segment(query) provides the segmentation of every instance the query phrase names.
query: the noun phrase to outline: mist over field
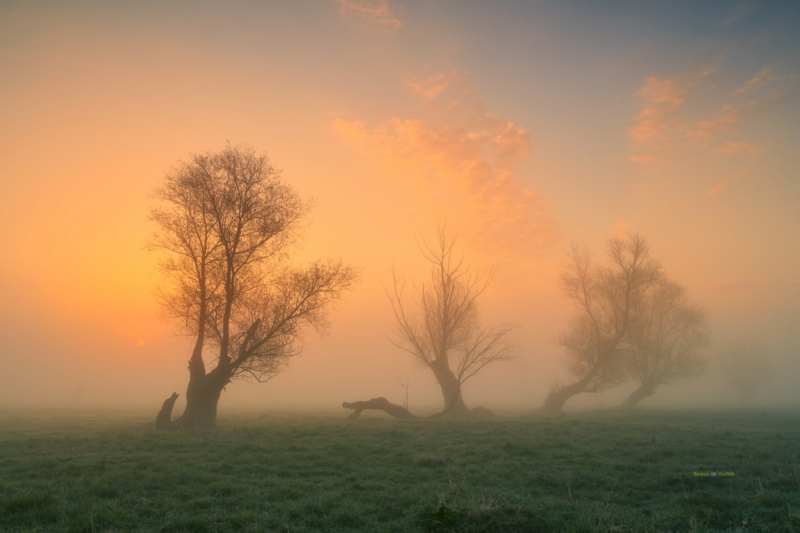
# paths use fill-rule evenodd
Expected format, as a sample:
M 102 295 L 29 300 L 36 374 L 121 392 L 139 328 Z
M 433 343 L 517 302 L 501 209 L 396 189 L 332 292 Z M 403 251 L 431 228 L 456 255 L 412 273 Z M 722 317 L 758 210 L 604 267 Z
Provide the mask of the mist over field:
M 458 239 L 457 251 L 474 270 L 495 275 L 479 302 L 481 321 L 515 326 L 516 359 L 487 367 L 464 388 L 470 403 L 497 409 L 538 409 L 553 384 L 571 379 L 559 341 L 575 312 L 560 282 L 570 243 L 586 244 L 601 261 L 606 238 L 642 234 L 669 277 L 685 287 L 690 300 L 708 314 L 708 372 L 700 378 L 663 387 L 646 405 L 680 407 L 732 406 L 742 403 L 723 373 L 718 356 L 735 343 L 757 343 L 770 375 L 747 403 L 785 407 L 798 406 L 800 292 L 796 169 L 798 39 L 788 26 L 792 3 L 628 6 L 458 6 L 444 1 L 423 5 L 345 0 L 260 6 L 203 4 L 198 8 L 81 3 L 5 4 L 1 63 L 9 74 L 1 101 L 3 223 L 0 322 L 3 328 L 0 406 L 5 409 L 157 408 L 164 396 L 184 388 L 191 338 L 176 336 L 176 325 L 163 317 L 156 300 L 158 254 L 143 249 L 155 227 L 147 216 L 157 204 L 152 195 L 170 168 L 198 153 L 242 142 L 266 154 L 301 197 L 315 199 L 292 260 L 299 265 L 318 257 L 335 258 L 362 270 L 362 280 L 337 303 L 324 337 L 309 332 L 301 355 L 266 385 L 236 383 L 225 391 L 221 409 L 334 408 L 347 399 L 382 395 L 399 402 L 407 384 L 410 404 L 423 411 L 435 409 L 440 398 L 433 375 L 387 340 L 397 325 L 386 292 L 393 269 L 420 284 L 428 269 L 415 242 L 431 238 L 443 220 Z M 634 387 L 629 383 L 604 393 L 576 396 L 570 408 L 612 407 Z

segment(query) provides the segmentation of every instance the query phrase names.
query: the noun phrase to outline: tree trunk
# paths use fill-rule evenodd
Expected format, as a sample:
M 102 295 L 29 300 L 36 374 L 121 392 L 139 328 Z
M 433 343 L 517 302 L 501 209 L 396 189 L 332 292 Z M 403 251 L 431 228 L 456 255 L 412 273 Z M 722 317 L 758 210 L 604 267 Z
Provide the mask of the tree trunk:
M 432 370 L 440 386 L 442 392 L 444 405 L 443 412 L 456 417 L 468 415 L 469 411 L 463 399 L 461 392 L 461 385 L 449 366 L 447 359 L 442 358 L 432 361 L 429 365 L 430 369 Z
M 446 359 L 438 359 L 429 364 L 439 384 L 443 395 L 444 407 L 443 411 L 427 417 L 419 417 L 409 412 L 407 408 L 391 403 L 383 397 L 375 398 L 366 401 L 348 402 L 343 402 L 343 408 L 354 410 L 348 419 L 355 420 L 360 416 L 362 410 L 381 410 L 394 417 L 405 419 L 436 418 L 443 416 L 449 416 L 463 418 L 487 418 L 493 416 L 492 412 L 482 407 L 478 407 L 472 410 L 468 409 L 461 394 L 460 382 L 450 368 Z
M 217 406 L 222 391 L 229 381 L 227 374 L 223 372 L 223 368 L 217 367 L 213 371 L 199 379 L 191 379 L 187 391 L 187 403 L 185 411 L 177 421 L 178 426 L 182 429 L 191 429 L 195 428 L 208 429 L 216 429 Z
M 620 407 L 624 409 L 631 409 L 637 406 L 639 402 L 645 398 L 652 396 L 654 394 L 656 386 L 648 384 L 642 383 L 636 390 L 632 392 L 625 402 L 622 403 Z
M 178 397 L 178 393 L 174 392 L 171 396 L 164 401 L 161 409 L 157 415 L 155 421 L 154 430 L 167 430 L 174 429 L 174 425 L 172 421 L 172 412 L 174 404 Z
M 566 401 L 573 396 L 583 392 L 586 386 L 583 379 L 581 381 L 550 392 L 547 397 L 544 404 L 543 409 L 547 414 L 560 414 Z
M 173 406 L 178 396 L 176 392 L 165 401 L 161 411 L 157 414 L 155 429 L 216 429 L 216 423 L 217 405 L 223 389 L 229 381 L 229 377 L 218 368 L 206 375 L 191 374 L 186 394 L 187 402 L 186 407 L 182 415 L 174 422 L 170 420 Z

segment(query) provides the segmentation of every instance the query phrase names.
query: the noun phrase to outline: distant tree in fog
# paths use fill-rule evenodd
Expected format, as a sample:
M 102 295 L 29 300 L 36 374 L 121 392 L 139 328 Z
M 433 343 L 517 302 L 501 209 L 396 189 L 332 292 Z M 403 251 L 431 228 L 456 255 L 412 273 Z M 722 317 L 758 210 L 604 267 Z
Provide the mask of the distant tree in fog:
M 703 311 L 697 306 L 690 304 L 684 288 L 676 283 L 663 278 L 655 282 L 643 285 L 632 294 L 632 318 L 620 350 L 622 364 L 628 374 L 639 381 L 639 386 L 621 406 L 625 408 L 633 408 L 643 399 L 653 395 L 659 386 L 698 376 L 705 371 L 706 363 L 699 351 L 707 345 L 707 337 L 704 331 L 705 319 Z
M 160 264 L 164 279 L 161 294 L 161 302 L 167 314 L 194 343 L 188 363 L 189 375 L 185 410 L 174 424 L 171 420 L 171 412 L 178 395 L 174 394 L 164 402 L 156 422 L 157 429 L 202 427 L 215 428 L 217 407 L 222 390 L 236 378 L 264 381 L 278 373 L 299 350 L 298 343 L 305 326 L 324 328 L 329 305 L 358 279 L 358 271 L 338 261 L 318 261 L 304 268 L 289 264 L 291 246 L 299 239 L 299 229 L 309 207 L 264 156 L 249 148 L 228 146 L 219 152 L 198 154 L 171 170 L 154 195 L 161 203 L 150 215 L 157 228 L 151 240 L 151 247 L 166 252 Z
M 569 271 L 562 277 L 565 294 L 575 303 L 576 314 L 569 329 L 559 341 L 566 350 L 566 364 L 577 380 L 570 385 L 555 385 L 545 400 L 544 411 L 552 413 L 559 413 L 568 399 L 583 392 L 598 392 L 620 384 L 628 379 L 628 373 L 623 363 L 620 349 L 632 323 L 636 293 L 658 281 L 661 276 L 661 265 L 650 257 L 650 247 L 645 238 L 634 234 L 627 239 L 609 238 L 607 244 L 608 266 L 595 266 L 586 247 L 573 246 L 569 259 Z
M 393 343 L 414 357 L 416 361 L 432 371 L 441 389 L 443 401 L 443 413 L 454 416 L 462 416 L 484 414 L 483 410 L 468 410 L 462 394 L 462 388 L 465 382 L 491 363 L 510 359 L 513 347 L 510 337 L 510 327 L 503 325 L 485 327 L 480 324 L 477 300 L 489 285 L 491 277 L 482 278 L 468 267 L 461 258 L 454 257 L 455 239 L 448 238 L 444 228 L 439 228 L 435 245 L 421 244 L 420 251 L 431 266 L 429 281 L 414 286 L 415 292 L 409 299 L 406 281 L 394 276 L 392 288 L 387 291 L 396 318 L 397 328 Z M 404 418 L 414 417 L 404 408 L 387 402 L 383 397 L 364 402 L 345 403 L 344 407 L 356 410 L 354 414 L 364 409 L 379 409 Z
M 717 362 L 721 369 L 723 378 L 735 389 L 738 400 L 742 403 L 750 402 L 764 387 L 773 375 L 773 367 L 770 355 L 764 347 L 757 341 L 740 339 L 731 343 L 727 348 L 717 353 Z

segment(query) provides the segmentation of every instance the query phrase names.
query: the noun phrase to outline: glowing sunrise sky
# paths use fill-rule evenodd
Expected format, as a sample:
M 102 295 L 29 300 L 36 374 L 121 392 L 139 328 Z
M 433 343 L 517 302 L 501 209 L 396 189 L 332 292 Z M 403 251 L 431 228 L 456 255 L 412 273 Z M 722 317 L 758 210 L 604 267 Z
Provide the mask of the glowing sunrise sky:
M 483 300 L 483 320 L 517 324 L 518 359 L 488 369 L 464 387 L 469 405 L 539 407 L 553 379 L 568 379 L 556 340 L 571 318 L 572 305 L 561 296 L 559 278 L 570 242 L 587 243 L 602 260 L 604 238 L 636 231 L 647 237 L 669 276 L 688 288 L 691 299 L 708 310 L 712 340 L 721 346 L 737 335 L 756 335 L 771 348 L 779 369 L 771 400 L 798 403 L 800 317 L 800 5 L 797 1 L 518 1 L 302 0 L 263 2 L 11 2 L 0 3 L 0 311 L 0 406 L 157 407 L 172 391 L 185 392 L 188 345 L 160 318 L 155 298 L 157 255 L 145 250 L 153 191 L 169 168 L 194 153 L 243 142 L 267 153 L 299 193 L 315 200 L 298 263 L 318 257 L 338 258 L 364 269 L 362 283 L 335 308 L 327 336 L 308 335 L 305 353 L 268 385 L 237 383 L 227 389 L 220 405 L 266 409 L 299 405 L 336 408 L 342 401 L 384 396 L 399 402 L 404 391 L 397 381 L 409 379 L 411 406 L 435 407 L 440 397 L 432 376 L 386 340 L 394 325 L 382 284 L 391 282 L 391 268 L 419 280 L 426 272 L 414 238 L 429 238 L 445 220 L 469 263 L 496 275 Z M 677 385 L 660 399 L 666 404 L 702 384 Z M 710 374 L 704 390 L 722 403 L 725 392 Z

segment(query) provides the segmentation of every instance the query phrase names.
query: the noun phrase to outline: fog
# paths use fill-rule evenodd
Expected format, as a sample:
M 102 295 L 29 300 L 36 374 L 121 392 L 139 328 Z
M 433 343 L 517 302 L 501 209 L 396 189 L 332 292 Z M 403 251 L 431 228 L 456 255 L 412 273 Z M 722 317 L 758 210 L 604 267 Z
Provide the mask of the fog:
M 407 2 L 380 3 L 378 10 L 355 9 L 351 2 L 298 2 L 224 10 L 213 8 L 73 4 L 9 3 L 0 8 L 0 68 L 10 75 L 0 94 L 0 195 L 6 205 L 0 214 L 0 411 L 137 409 L 154 415 L 172 391 L 180 394 L 175 411 L 183 410 L 193 338 L 179 336 L 178 324 L 165 318 L 157 303 L 158 253 L 144 249 L 155 227 L 147 218 L 157 202 L 152 195 L 172 167 L 198 153 L 244 143 L 266 153 L 292 187 L 314 203 L 291 261 L 299 266 L 320 258 L 334 258 L 362 270 L 361 279 L 331 309 L 325 334 L 307 330 L 302 351 L 285 370 L 264 384 L 235 380 L 223 392 L 219 410 L 328 410 L 347 415 L 340 403 L 381 396 L 402 405 L 407 391 L 410 411 L 423 414 L 441 410 L 442 394 L 432 373 L 389 341 L 397 326 L 385 288 L 392 283 L 392 269 L 418 283 L 429 274 L 416 240 L 430 239 L 443 220 L 458 239 L 457 252 L 476 271 L 494 278 L 478 301 L 481 324 L 511 324 L 516 358 L 487 366 L 463 386 L 464 402 L 500 413 L 540 410 L 553 384 L 572 381 L 560 340 L 577 313 L 560 282 L 571 243 L 585 244 L 602 264 L 608 237 L 644 236 L 668 277 L 686 288 L 688 300 L 706 310 L 709 345 L 699 353 L 709 362 L 704 376 L 662 386 L 638 408 L 800 408 L 800 266 L 798 164 L 798 36 L 777 7 L 758 17 L 733 16 L 722 4 L 697 8 L 690 29 L 677 8 L 667 16 L 652 5 L 635 13 L 615 7 L 599 26 L 574 6 L 519 6 L 493 10 L 446 1 L 427 8 Z M 719 354 L 733 344 L 753 341 L 761 345 L 768 378 L 744 403 L 723 372 Z M 577 394 L 565 410 L 615 409 L 637 386 L 633 380 L 604 392 Z
M 175 390 L 183 396 L 187 380 L 186 364 L 193 341 L 175 334 L 174 328 L 160 322 L 157 334 L 140 345 L 133 339 L 124 344 L 103 331 L 84 333 L 76 326 L 36 312 L 41 310 L 15 299 L 14 312 L 3 315 L 4 363 L 0 401 L 3 411 L 49 410 L 151 410 L 154 416 L 162 400 Z M 291 361 L 289 368 L 264 384 L 235 380 L 225 389 L 220 404 L 220 413 L 238 410 L 340 410 L 341 402 L 382 396 L 402 405 L 407 381 L 409 409 L 419 414 L 431 413 L 441 409 L 441 394 L 432 373 L 414 362 L 412 356 L 391 344 L 388 338 L 396 329 L 391 308 L 380 282 L 390 283 L 390 264 L 385 271 L 365 281 L 345 297 L 333 312 L 329 329 L 322 337 L 312 330 L 306 333 L 302 354 Z M 798 339 L 795 325 L 800 318 L 797 308 L 769 309 L 730 309 L 724 299 L 715 306 L 706 302 L 711 343 L 702 353 L 710 364 L 704 377 L 660 387 L 655 395 L 642 402 L 640 408 L 792 408 L 800 406 Z M 502 269 L 498 269 L 494 283 L 481 298 L 483 322 L 515 324 L 512 334 L 517 344 L 515 360 L 489 365 L 464 386 L 463 396 L 470 407 L 483 406 L 498 412 L 531 412 L 540 408 L 553 382 L 572 379 L 563 362 L 564 351 L 557 341 L 574 313 L 571 303 L 558 294 L 559 279 L 552 279 L 553 290 L 530 291 L 517 295 L 493 289 L 504 283 Z M 719 363 L 719 352 L 737 340 L 757 339 L 763 349 L 764 364 L 771 367 L 768 380 L 743 404 Z M 637 385 L 632 381 L 603 393 L 578 395 L 567 404 L 567 410 L 616 408 Z M 141 320 L 159 321 L 155 304 Z

